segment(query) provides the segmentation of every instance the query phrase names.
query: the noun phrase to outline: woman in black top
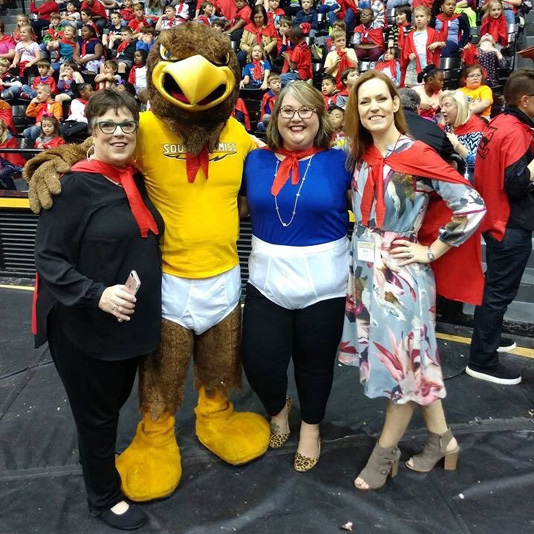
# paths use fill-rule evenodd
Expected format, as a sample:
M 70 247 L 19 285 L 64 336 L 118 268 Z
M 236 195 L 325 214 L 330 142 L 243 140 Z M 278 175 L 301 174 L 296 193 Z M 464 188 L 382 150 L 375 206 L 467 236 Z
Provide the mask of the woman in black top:
M 159 239 L 163 231 L 163 220 L 148 198 L 141 175 L 127 164 L 135 149 L 138 120 L 138 106 L 129 94 L 105 90 L 95 94 L 88 103 L 87 116 L 93 136 L 94 152 L 87 160 L 76 164 L 61 180 L 62 194 L 56 198 L 52 209 L 41 213 L 36 237 L 36 262 L 38 277 L 35 332 L 37 347 L 48 339 L 52 356 L 68 396 L 78 433 L 80 459 L 91 513 L 115 528 L 132 529 L 142 526 L 146 521 L 145 513 L 125 502 L 119 474 L 115 466 L 115 449 L 119 410 L 130 395 L 140 358 L 158 347 L 159 342 L 161 309 L 161 265 Z M 133 269 L 138 273 L 141 285 L 135 297 L 124 284 Z

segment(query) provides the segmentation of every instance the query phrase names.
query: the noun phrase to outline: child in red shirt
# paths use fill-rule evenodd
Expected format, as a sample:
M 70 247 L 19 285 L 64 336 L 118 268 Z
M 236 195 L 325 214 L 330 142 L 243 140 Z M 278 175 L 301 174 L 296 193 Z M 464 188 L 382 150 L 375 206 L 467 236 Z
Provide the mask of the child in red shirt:
M 56 147 L 65 144 L 65 142 L 60 133 L 59 122 L 54 116 L 44 115 L 41 121 L 41 132 L 35 143 L 35 148 L 47 149 Z
M 242 36 L 243 30 L 246 25 L 251 22 L 251 10 L 250 6 L 246 2 L 246 0 L 235 0 L 236 9 L 235 14 L 233 18 L 229 24 L 229 28 L 225 30 L 225 34 L 229 34 L 232 41 L 240 41 Z
M 41 60 L 36 63 L 39 75 L 34 78 L 31 86 L 26 84 L 21 86 L 21 91 L 20 98 L 30 100 L 37 96 L 37 87 L 41 84 L 45 84 L 50 86 L 52 95 L 57 94 L 57 86 L 53 77 L 49 75 L 50 69 L 50 62 L 47 60 Z
M 312 78 L 312 67 L 311 69 L 312 58 L 310 49 L 305 41 L 305 36 L 303 30 L 299 27 L 293 27 L 289 33 L 289 39 L 295 46 L 293 50 L 282 54 L 285 60 L 283 71 L 281 77 L 282 88 L 291 81 L 296 80 L 301 80 L 305 81 Z

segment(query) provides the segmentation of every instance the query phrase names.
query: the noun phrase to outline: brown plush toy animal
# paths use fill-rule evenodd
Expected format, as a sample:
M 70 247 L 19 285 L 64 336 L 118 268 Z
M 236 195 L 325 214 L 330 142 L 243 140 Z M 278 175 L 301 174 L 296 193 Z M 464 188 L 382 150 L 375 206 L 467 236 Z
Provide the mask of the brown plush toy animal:
M 144 173 L 149 196 L 164 218 L 166 229 L 162 247 L 163 267 L 163 319 L 161 344 L 158 352 L 147 357 L 140 370 L 140 408 L 143 416 L 131 445 L 117 458 L 125 495 L 138 502 L 167 496 L 174 491 L 181 477 L 181 458 L 175 435 L 175 413 L 182 403 L 187 372 L 192 354 L 195 368 L 195 386 L 199 393 L 196 415 L 196 434 L 201 443 L 230 465 L 246 463 L 263 454 L 268 446 L 270 430 L 267 421 L 256 413 L 237 413 L 228 399 L 229 391 L 240 386 L 241 370 L 239 354 L 240 335 L 239 268 L 236 243 L 239 231 L 237 200 L 245 157 L 256 145 L 240 124 L 231 116 L 238 94 L 239 68 L 228 38 L 201 24 L 187 23 L 162 33 L 147 59 L 151 110 L 141 114 L 134 164 Z M 72 145 L 50 150 L 32 159 L 23 172 L 30 185 L 30 205 L 35 212 L 52 205 L 52 195 L 60 192 L 58 172 L 67 172 L 73 163 L 85 157 L 90 144 L 90 139 L 82 145 Z

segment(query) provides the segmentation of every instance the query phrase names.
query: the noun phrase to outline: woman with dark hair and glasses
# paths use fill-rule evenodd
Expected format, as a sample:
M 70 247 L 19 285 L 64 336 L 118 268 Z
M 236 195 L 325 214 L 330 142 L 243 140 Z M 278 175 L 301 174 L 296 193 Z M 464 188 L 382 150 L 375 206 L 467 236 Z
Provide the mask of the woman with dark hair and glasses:
M 37 232 L 35 257 L 38 276 L 35 305 L 34 328 L 37 347 L 48 339 L 51 354 L 68 396 L 78 434 L 79 452 L 90 512 L 114 528 L 129 530 L 141 527 L 146 521 L 146 515 L 133 505 L 127 503 L 121 490 L 121 478 L 115 466 L 115 450 L 119 411 L 130 395 L 139 362 L 144 355 L 156 349 L 159 345 L 161 312 L 161 265 L 159 242 L 163 229 L 163 220 L 147 196 L 142 175 L 128 164 L 135 148 L 139 116 L 137 103 L 130 95 L 103 89 L 89 100 L 87 117 L 93 141 L 86 160 L 78 163 L 61 179 L 62 194 L 56 197 L 52 209 L 41 212 Z
M 348 263 L 348 201 L 347 192 L 350 188 L 350 173 L 345 169 L 345 152 L 329 148 L 333 131 L 321 93 L 304 81 L 296 81 L 284 89 L 277 100 L 267 132 L 269 147 L 251 152 L 245 163 L 241 202 L 250 212 L 253 232 L 244 315 L 242 350 L 244 368 L 249 382 L 271 417 L 271 448 L 278 448 L 288 440 L 290 433 L 288 422 L 291 401 L 287 396 L 287 368 L 292 358 L 302 419 L 298 449 L 294 461 L 296 471 L 307 471 L 316 465 L 320 452 L 319 425 L 323 418 L 333 379 L 334 362 L 342 330 Z
M 261 5 L 255 5 L 252 10 L 251 21 L 245 26 L 240 43 L 240 51 L 238 54 L 238 60 L 241 67 L 245 66 L 248 54 L 256 44 L 261 45 L 267 57 L 273 61 L 277 47 L 277 33 L 274 25 L 269 22 L 265 8 Z

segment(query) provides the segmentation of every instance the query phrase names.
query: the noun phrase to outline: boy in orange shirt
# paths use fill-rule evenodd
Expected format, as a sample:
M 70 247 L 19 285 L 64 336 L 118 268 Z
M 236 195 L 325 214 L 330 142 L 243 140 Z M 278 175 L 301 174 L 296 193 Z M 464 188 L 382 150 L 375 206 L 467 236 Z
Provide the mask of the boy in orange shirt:
M 62 117 L 62 106 L 60 103 L 53 101 L 50 86 L 45 84 L 41 84 L 36 87 L 37 96 L 32 99 L 26 110 L 26 115 L 29 117 L 35 117 L 36 121 L 35 125 L 29 127 L 24 130 L 23 134 L 25 138 L 36 139 L 39 137 L 41 129 L 41 120 L 44 115 L 53 115 L 59 122 Z

